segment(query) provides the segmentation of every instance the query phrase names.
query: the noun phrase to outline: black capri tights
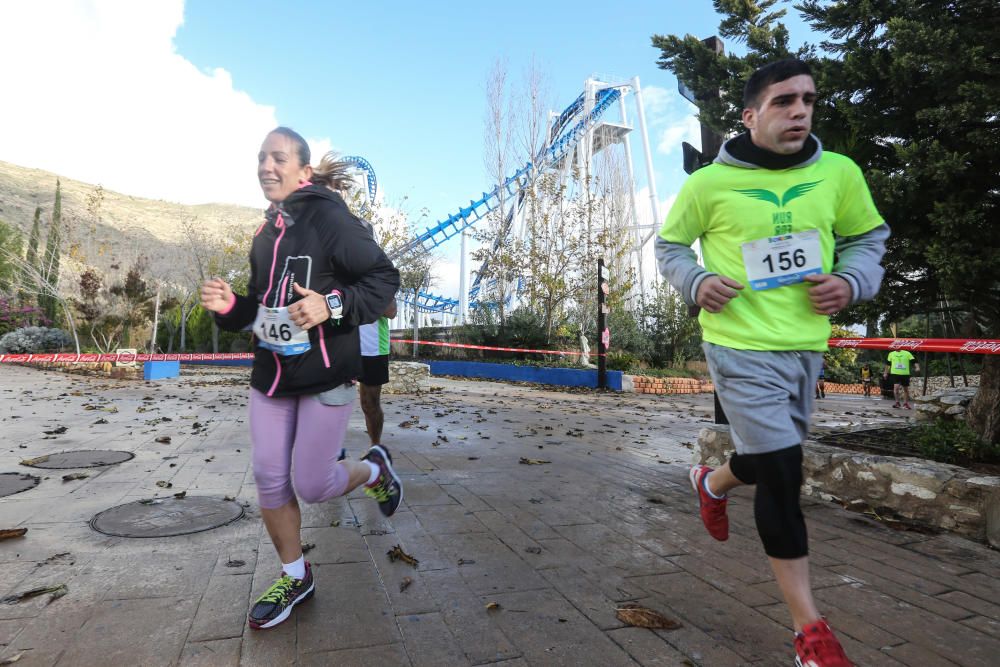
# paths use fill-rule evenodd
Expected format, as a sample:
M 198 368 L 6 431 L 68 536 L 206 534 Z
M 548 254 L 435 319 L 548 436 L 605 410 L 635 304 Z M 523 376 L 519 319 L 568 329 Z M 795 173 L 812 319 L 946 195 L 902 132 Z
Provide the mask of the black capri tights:
M 800 489 L 803 481 L 802 468 L 803 454 L 801 444 L 769 453 L 748 455 L 733 454 L 729 461 L 731 470 L 735 477 L 745 484 L 756 484 L 754 510 L 756 525 L 766 553 L 770 557 L 784 559 L 794 559 L 808 556 L 808 547 L 806 527 L 800 504 Z

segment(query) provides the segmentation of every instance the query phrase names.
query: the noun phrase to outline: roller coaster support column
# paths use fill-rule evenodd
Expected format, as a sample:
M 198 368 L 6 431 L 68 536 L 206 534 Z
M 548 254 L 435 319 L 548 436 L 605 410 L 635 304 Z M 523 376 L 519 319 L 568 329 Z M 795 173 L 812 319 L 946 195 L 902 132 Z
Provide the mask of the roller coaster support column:
M 632 82 L 632 87 L 635 93 L 638 118 L 640 132 L 643 143 L 644 155 L 647 173 L 647 182 L 649 189 L 654 228 L 643 241 L 643 245 L 657 230 L 659 225 L 662 221 L 659 215 L 655 176 L 653 169 L 652 159 L 648 136 L 640 85 L 639 77 L 633 77 Z
M 632 217 L 632 224 L 634 228 L 634 235 L 635 251 L 637 255 L 637 262 L 640 303 L 645 299 L 645 287 L 643 255 L 642 232 L 638 218 L 638 206 L 636 196 L 636 188 L 629 134 L 625 134 L 623 142 L 628 176 Z M 624 93 L 619 101 L 622 125 L 628 127 L 628 120 Z
M 459 295 L 459 325 L 465 325 L 467 321 L 469 304 L 468 301 L 468 291 L 467 278 L 468 274 L 467 261 L 467 240 L 468 232 L 463 230 L 461 234 L 460 278 Z

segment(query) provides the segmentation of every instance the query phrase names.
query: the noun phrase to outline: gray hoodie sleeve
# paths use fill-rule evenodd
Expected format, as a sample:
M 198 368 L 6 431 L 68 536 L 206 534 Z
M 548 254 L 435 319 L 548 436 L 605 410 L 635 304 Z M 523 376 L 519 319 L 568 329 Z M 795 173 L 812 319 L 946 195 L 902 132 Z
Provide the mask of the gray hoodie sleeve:
M 881 261 L 885 251 L 885 243 L 890 235 L 890 227 L 884 223 L 871 231 L 855 236 L 837 238 L 835 245 L 837 260 L 832 273 L 846 280 L 852 289 L 851 304 L 873 299 L 878 292 L 884 273 Z
M 696 305 L 696 297 L 698 288 L 703 280 L 716 274 L 709 272 L 697 263 L 697 256 L 691 247 L 676 243 L 669 242 L 657 235 L 655 239 L 655 254 L 660 272 L 666 279 L 681 295 L 687 305 Z

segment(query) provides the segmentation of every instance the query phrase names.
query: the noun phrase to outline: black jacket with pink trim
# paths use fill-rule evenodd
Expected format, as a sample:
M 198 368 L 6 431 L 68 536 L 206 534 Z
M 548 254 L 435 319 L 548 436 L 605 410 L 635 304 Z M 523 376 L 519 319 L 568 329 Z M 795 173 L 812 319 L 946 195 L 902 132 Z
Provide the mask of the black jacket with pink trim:
M 234 307 L 224 315 L 215 314 L 216 321 L 221 328 L 232 331 L 244 330 L 254 323 L 260 303 L 272 307 L 288 306 L 301 298 L 292 288 L 293 282 L 322 294 L 339 290 L 343 296 L 343 317 L 338 325 L 328 321 L 309 330 L 311 348 L 303 354 L 284 357 L 256 345 L 250 385 L 270 396 L 278 397 L 320 393 L 356 379 L 361 371 L 358 325 L 376 321 L 390 304 L 400 285 L 399 273 L 361 221 L 351 213 L 341 196 L 325 187 L 310 185 L 293 192 L 278 208 L 272 207 L 254 238 L 250 253 L 250 273 L 247 296 L 237 295 Z

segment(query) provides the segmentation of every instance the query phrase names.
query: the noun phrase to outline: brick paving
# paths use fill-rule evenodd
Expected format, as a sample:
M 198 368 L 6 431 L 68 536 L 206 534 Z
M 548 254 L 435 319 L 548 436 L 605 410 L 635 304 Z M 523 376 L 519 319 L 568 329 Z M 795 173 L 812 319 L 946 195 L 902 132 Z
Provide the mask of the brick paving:
M 151 383 L 96 379 L 0 365 L 0 472 L 28 472 L 19 460 L 67 449 L 118 449 L 136 453 L 132 462 L 89 471 L 88 479 L 62 482 L 63 471 L 30 471 L 45 477 L 37 489 L 0 499 L 0 528 L 28 527 L 27 537 L 0 542 L 0 597 L 43 586 L 67 585 L 67 595 L 0 605 L 0 662 L 20 655 L 19 665 L 362 665 L 366 667 L 466 665 L 791 665 L 791 625 L 755 534 L 750 493 L 741 490 L 730 504 L 733 529 L 729 543 L 717 544 L 701 528 L 686 476 L 697 431 L 711 419 L 711 396 L 597 395 L 491 383 L 434 379 L 440 389 L 418 396 L 387 396 L 385 437 L 405 484 L 405 503 L 390 521 L 361 493 L 303 509 L 304 541 L 316 545 L 306 556 L 314 563 L 318 593 L 284 624 L 270 631 L 249 631 L 244 620 L 249 603 L 277 574 L 278 562 L 256 509 L 245 414 L 245 371 L 213 369 L 186 371 L 182 378 Z M 858 665 L 995 665 L 1000 652 L 1000 560 L 994 550 L 955 536 L 899 532 L 830 504 L 806 501 L 818 601 Z M 231 496 L 247 504 L 247 517 L 222 528 L 187 536 L 153 539 L 112 538 L 92 531 L 87 522 L 96 513 L 118 504 L 178 492 L 216 497 Z M 857 398 L 830 398 L 822 401 L 817 426 L 895 422 L 906 415 Z M 680 621 L 680 629 L 656 631 L 627 627 L 615 617 L 615 606 L 634 601 Z M 368 445 L 360 408 L 355 408 L 347 445 L 354 456 Z M 390 560 L 385 553 L 396 544 L 420 560 L 417 568 Z M 518 464 L 521 457 L 550 461 L 541 465 Z M 68 427 L 64 434 L 45 436 L 55 426 Z

